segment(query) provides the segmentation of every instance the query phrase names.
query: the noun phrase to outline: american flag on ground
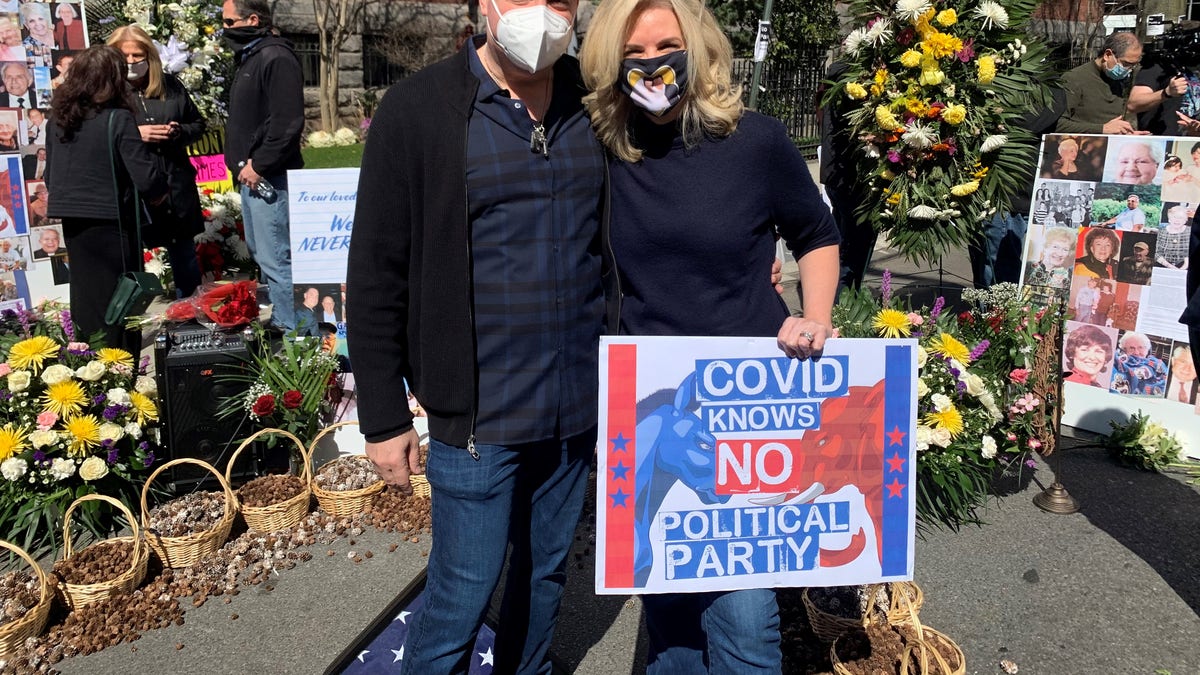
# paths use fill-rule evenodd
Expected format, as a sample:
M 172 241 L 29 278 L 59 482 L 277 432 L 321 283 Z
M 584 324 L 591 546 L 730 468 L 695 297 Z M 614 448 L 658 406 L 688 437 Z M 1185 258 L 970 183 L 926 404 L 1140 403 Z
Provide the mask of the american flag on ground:
M 372 641 L 364 646 L 359 653 L 341 672 L 345 675 L 365 675 L 390 674 L 399 672 L 404 660 L 404 644 L 408 629 L 409 621 L 424 603 L 424 590 L 412 602 L 398 612 L 386 628 Z M 493 659 L 495 636 L 493 629 L 485 624 L 480 630 L 472 654 L 469 675 L 491 675 L 493 668 Z

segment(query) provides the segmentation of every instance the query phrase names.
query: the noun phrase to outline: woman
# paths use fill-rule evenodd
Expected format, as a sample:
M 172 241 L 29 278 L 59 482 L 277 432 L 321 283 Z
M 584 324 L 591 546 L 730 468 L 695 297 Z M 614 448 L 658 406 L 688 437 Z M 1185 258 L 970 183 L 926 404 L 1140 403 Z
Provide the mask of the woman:
M 1156 262 L 1160 265 L 1169 269 L 1186 270 L 1188 266 L 1188 245 L 1190 232 L 1187 208 L 1182 204 L 1171 207 L 1167 211 L 1167 226 L 1158 232 L 1156 251 Z
M 123 347 L 135 354 L 140 350 L 140 333 L 127 333 L 122 326 L 106 326 L 103 316 L 123 271 L 140 269 L 141 252 L 136 249 L 134 190 L 150 204 L 165 202 L 168 183 L 147 146 L 141 141 L 127 94 L 126 68 L 120 53 L 108 46 L 96 46 L 79 53 L 72 67 L 75 74 L 54 94 L 48 147 L 48 191 L 56 194 L 48 209 L 48 216 L 61 219 L 71 265 L 70 302 L 72 317 L 81 336 L 103 332 L 106 345 Z M 110 146 L 115 154 L 117 189 L 115 193 Z
M 1078 170 L 1076 164 L 1079 148 L 1078 144 L 1073 138 L 1067 138 L 1058 143 L 1058 150 L 1059 158 L 1053 162 L 1052 167 L 1051 177 L 1065 179 L 1073 179 Z
M 1075 314 L 1073 318 L 1077 321 L 1091 323 L 1093 314 L 1097 307 L 1100 297 L 1100 279 L 1093 277 L 1086 279 L 1086 284 L 1077 290 L 1074 303 L 1075 307 Z
M 21 20 L 28 34 L 23 41 L 32 66 L 45 66 L 50 64 L 52 50 L 57 49 L 49 7 L 46 3 L 29 2 L 22 5 L 20 11 Z
M 1049 227 L 1046 231 L 1039 260 L 1031 264 L 1026 276 L 1026 284 L 1061 290 L 1067 288 L 1070 282 L 1070 273 L 1069 264 L 1071 254 L 1075 246 L 1077 235 L 1075 230 L 1064 227 Z
M 1065 368 L 1072 373 L 1063 379 L 1068 382 L 1078 383 L 1107 389 L 1107 382 L 1101 382 L 1101 376 L 1106 372 L 1113 357 L 1113 339 L 1103 330 L 1093 325 L 1079 325 L 1069 332 L 1065 341 L 1064 352 Z
M 1162 202 L 1200 203 L 1200 180 L 1184 169 L 1182 159 L 1176 155 L 1168 155 L 1164 163 L 1164 175 L 1162 191 Z
M 838 276 L 838 235 L 827 207 L 821 202 L 805 163 L 779 122 L 742 109 L 739 90 L 730 80 L 732 49 L 710 11 L 696 0 L 604 0 L 593 19 L 580 56 L 585 83 L 592 92 L 584 99 L 599 139 L 610 151 L 611 237 L 622 292 L 621 329 L 626 334 L 721 336 L 777 336 L 781 349 L 791 357 L 819 353 L 831 331 L 831 313 Z M 736 591 L 642 596 L 649 636 L 648 673 L 779 673 L 781 664 L 778 606 L 771 588 Z M 777 230 L 798 258 L 805 318 L 792 318 L 771 285 L 750 270 L 766 269 L 774 257 Z
M 1111 230 L 1096 228 L 1091 228 L 1084 240 L 1084 247 L 1087 252 L 1085 256 L 1076 259 L 1073 274 L 1081 276 L 1108 279 L 1114 278 L 1114 268 L 1117 261 L 1116 254 L 1119 249 L 1120 241 L 1119 237 Z
M 160 238 L 148 238 L 147 246 L 163 246 L 167 248 L 179 297 L 189 297 L 200 283 L 200 273 L 195 251 L 194 236 L 203 231 L 204 222 L 196 184 L 196 172 L 187 155 L 187 146 L 204 135 L 205 125 L 197 108 L 185 88 L 175 76 L 164 72 L 158 52 L 149 36 L 139 26 L 131 25 L 116 29 L 108 39 L 108 45 L 115 47 L 125 56 L 127 76 L 136 93 L 135 116 L 142 139 L 154 155 L 160 170 L 166 174 L 171 191 L 171 214 L 153 213 Z
M 78 21 L 78 16 L 74 6 L 68 3 L 61 3 L 56 6 L 55 15 L 59 20 L 54 29 L 54 37 L 58 49 L 73 50 L 82 49 L 86 46 L 82 21 Z
M 26 54 L 19 25 L 11 18 L 7 16 L 0 16 L 0 61 L 26 61 Z

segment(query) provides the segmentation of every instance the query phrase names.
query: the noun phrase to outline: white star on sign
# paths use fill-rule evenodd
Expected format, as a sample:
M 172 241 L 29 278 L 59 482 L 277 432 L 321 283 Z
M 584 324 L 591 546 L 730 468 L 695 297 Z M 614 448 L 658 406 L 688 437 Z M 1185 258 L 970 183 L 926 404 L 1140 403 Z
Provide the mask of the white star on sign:
M 364 650 L 360 652 L 361 653 L 357 656 L 357 660 L 358 660 L 365 663 L 364 658 L 365 655 L 369 653 L 369 650 Z
M 406 618 L 412 614 L 408 611 L 401 611 L 394 619 L 394 621 L 397 620 L 401 621 L 402 623 L 406 623 Z
M 492 649 L 489 647 L 487 651 L 483 653 L 478 653 L 482 660 L 480 665 L 490 665 L 494 666 L 494 661 Z
M 403 644 L 399 650 L 391 650 L 395 656 L 393 662 L 394 663 L 403 659 L 404 649 Z

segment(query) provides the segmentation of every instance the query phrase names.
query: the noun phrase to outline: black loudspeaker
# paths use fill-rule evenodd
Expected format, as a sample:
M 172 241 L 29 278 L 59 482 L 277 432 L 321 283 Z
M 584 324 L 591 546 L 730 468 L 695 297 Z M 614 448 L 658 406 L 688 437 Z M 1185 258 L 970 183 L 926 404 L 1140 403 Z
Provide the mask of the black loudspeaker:
M 165 461 L 185 457 L 203 460 L 224 474 L 229 459 L 238 446 L 237 439 L 247 437 L 252 430 L 248 420 L 236 415 L 220 418 L 217 414 L 226 398 L 246 393 L 249 383 L 230 381 L 226 378 L 244 368 L 249 358 L 248 340 L 253 340 L 253 333 L 210 331 L 202 327 L 186 327 L 158 333 L 155 342 L 155 368 L 163 427 L 162 442 Z M 198 482 L 203 489 L 220 489 L 212 474 L 193 464 L 183 464 L 170 468 L 160 479 L 174 491 L 193 489 Z M 261 449 L 248 447 L 240 456 L 231 478 L 234 488 L 261 472 Z M 252 461 L 244 461 L 248 454 Z

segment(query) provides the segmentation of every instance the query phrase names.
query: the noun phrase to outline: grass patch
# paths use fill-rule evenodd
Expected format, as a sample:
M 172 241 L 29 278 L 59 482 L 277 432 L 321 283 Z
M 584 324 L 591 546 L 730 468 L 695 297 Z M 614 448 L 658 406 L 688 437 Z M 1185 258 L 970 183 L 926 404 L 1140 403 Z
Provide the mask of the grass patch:
M 347 146 L 338 146 L 322 148 L 307 147 L 302 149 L 302 155 L 304 159 L 304 169 L 315 169 L 357 167 L 361 166 L 364 144 L 355 144 Z

